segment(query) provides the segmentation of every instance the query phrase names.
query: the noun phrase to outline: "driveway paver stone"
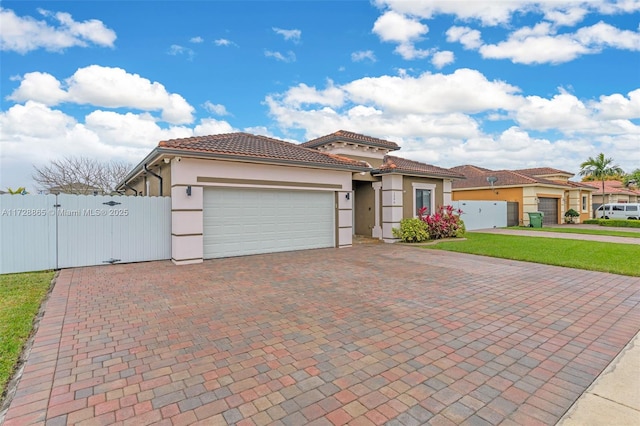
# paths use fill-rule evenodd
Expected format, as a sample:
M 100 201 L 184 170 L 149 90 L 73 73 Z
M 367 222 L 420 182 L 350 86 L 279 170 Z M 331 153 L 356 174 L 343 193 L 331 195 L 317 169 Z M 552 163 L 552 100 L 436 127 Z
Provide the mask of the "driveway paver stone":
M 197 265 L 175 266 L 167 261 L 61 270 L 48 303 L 20 382 L 5 418 L 4 426 L 32 424 L 154 424 L 321 425 L 506 424 L 555 424 L 640 328 L 640 279 L 631 277 L 393 245 L 366 245 L 345 249 L 327 249 L 212 260 Z

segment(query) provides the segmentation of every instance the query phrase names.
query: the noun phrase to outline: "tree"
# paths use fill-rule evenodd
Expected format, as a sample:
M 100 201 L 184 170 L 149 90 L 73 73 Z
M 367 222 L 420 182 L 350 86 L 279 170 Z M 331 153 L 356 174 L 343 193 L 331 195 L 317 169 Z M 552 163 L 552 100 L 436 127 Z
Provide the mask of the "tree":
M 66 157 L 59 160 L 53 160 L 48 164 L 41 167 L 34 166 L 34 171 L 32 178 L 44 189 L 53 193 L 62 193 L 90 195 L 95 193 L 104 194 L 111 194 L 115 189 L 116 185 L 122 181 L 131 168 L 129 163 L 118 161 L 103 162 L 85 157 Z
M 605 203 L 605 183 L 606 177 L 616 175 L 623 175 L 624 171 L 617 165 L 613 165 L 614 161 L 612 158 L 605 158 L 604 154 L 600 153 L 596 158 L 589 157 L 588 160 L 580 164 L 581 169 L 579 174 L 582 176 L 589 176 L 601 180 L 602 184 L 603 204 Z M 604 215 L 604 209 L 603 211 L 603 217 Z
M 640 169 L 635 169 L 634 171 L 630 173 L 625 175 L 623 179 L 623 184 L 627 187 L 631 186 L 640 187 Z

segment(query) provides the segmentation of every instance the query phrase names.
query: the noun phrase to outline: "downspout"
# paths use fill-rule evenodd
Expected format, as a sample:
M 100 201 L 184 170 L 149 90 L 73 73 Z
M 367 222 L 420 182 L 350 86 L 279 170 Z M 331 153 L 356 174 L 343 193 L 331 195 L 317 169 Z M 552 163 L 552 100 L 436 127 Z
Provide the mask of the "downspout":
M 163 178 L 159 175 L 153 172 L 149 169 L 147 168 L 147 164 L 144 164 L 143 167 L 146 172 L 159 179 L 159 196 L 163 196 Z M 147 196 L 149 195 L 148 193 Z
M 135 196 L 138 196 L 138 191 L 134 188 L 132 187 L 125 181 L 123 185 L 124 187 L 129 189 L 133 191 L 135 194 Z

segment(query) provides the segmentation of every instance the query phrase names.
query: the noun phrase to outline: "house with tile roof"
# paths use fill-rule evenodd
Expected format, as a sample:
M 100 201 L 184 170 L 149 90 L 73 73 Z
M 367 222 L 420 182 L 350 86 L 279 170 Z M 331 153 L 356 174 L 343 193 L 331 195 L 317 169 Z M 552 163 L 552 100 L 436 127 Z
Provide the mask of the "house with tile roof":
M 453 201 L 505 201 L 513 207 L 513 217 L 507 222 L 510 226 L 519 224 L 525 226 L 529 225 L 529 212 L 544 212 L 544 224 L 563 224 L 564 214 L 568 209 L 573 209 L 580 213 L 580 217 L 575 221 L 580 222 L 590 218 L 592 213 L 592 195 L 594 188 L 584 183 L 569 181 L 575 175 L 569 172 L 547 167 L 512 170 L 492 170 L 471 165 L 464 165 L 450 169 L 465 176 L 464 180 L 453 181 L 452 196 Z
M 394 142 L 342 130 L 301 144 L 241 132 L 161 141 L 126 177 L 118 189 L 129 195 L 172 196 L 172 260 L 178 264 L 201 262 L 203 259 L 314 248 L 351 246 L 354 235 L 361 235 L 389 242 L 396 241 L 391 231 L 406 217 L 414 217 L 422 206 L 432 211 L 438 206 L 451 203 L 452 183 L 465 177 L 455 171 L 390 155 L 401 148 Z
M 627 187 L 620 181 L 605 181 L 604 195 L 603 193 L 601 181 L 586 181 L 581 183 L 594 188 L 593 197 L 593 205 L 594 210 L 604 203 L 636 203 L 640 202 L 640 188 L 636 187 Z

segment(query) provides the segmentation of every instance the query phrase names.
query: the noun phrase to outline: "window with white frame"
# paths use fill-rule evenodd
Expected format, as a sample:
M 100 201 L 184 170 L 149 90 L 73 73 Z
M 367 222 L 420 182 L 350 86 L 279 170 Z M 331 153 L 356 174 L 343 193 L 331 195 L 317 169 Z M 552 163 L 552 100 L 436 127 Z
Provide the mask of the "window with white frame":
M 582 210 L 583 212 L 587 212 L 588 210 L 588 197 L 587 195 L 583 195 L 582 198 Z
M 427 214 L 433 214 L 435 207 L 435 192 L 436 186 L 435 184 L 417 183 L 412 183 L 413 189 L 413 213 L 416 218 L 421 208 L 426 207 L 427 209 Z

